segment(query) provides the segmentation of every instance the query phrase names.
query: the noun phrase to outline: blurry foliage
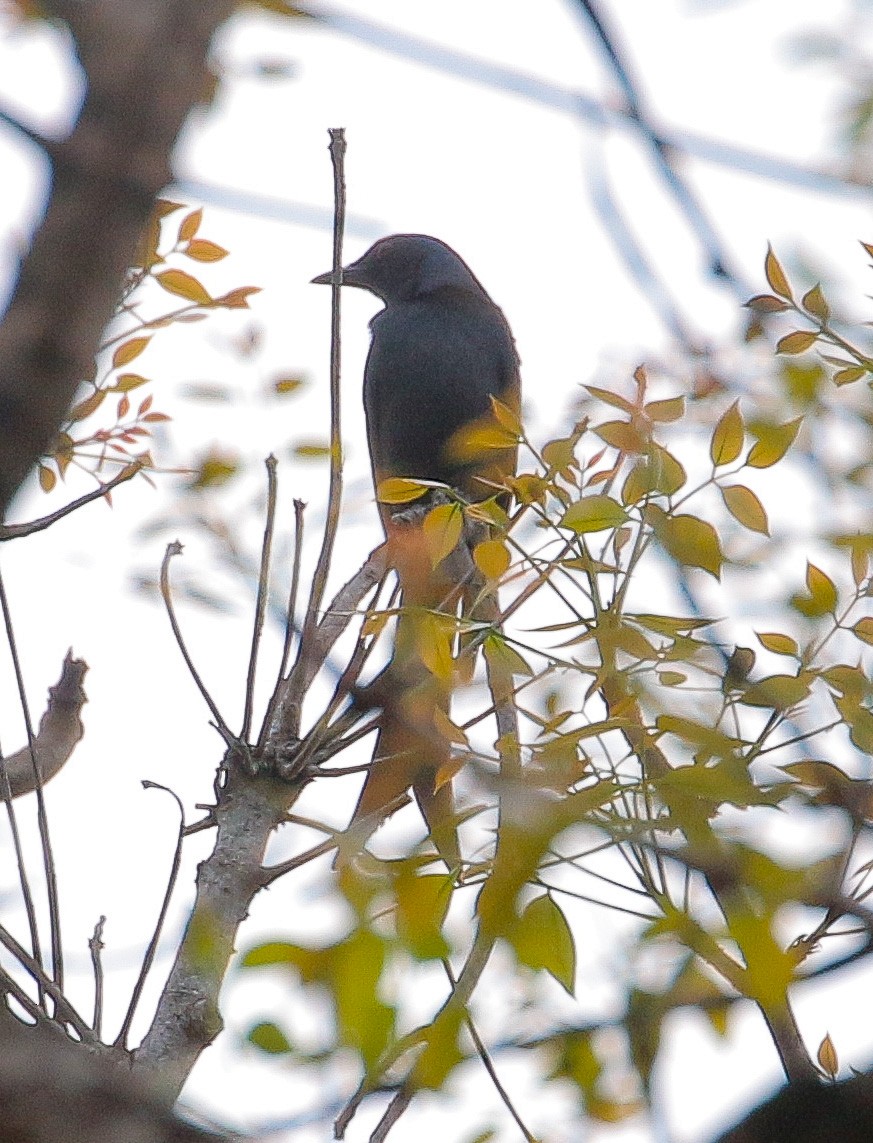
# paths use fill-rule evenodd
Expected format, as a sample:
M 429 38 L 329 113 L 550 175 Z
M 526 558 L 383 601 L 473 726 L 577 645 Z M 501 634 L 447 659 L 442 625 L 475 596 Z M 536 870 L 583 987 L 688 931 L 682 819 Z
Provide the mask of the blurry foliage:
M 733 1007 L 751 1001 L 765 1018 L 787 1067 L 834 1075 L 838 1049 L 826 1037 L 814 1060 L 791 1040 L 790 989 L 870 951 L 873 915 L 869 913 L 873 730 L 871 567 L 873 525 L 868 510 L 856 532 L 837 532 L 825 518 L 814 543 L 831 551 L 797 566 L 755 636 L 757 647 L 734 646 L 738 614 L 719 621 L 695 605 L 706 577 L 760 576 L 783 552 L 756 481 L 808 443 L 854 382 L 873 378 L 873 361 L 835 326 L 820 286 L 797 296 L 772 250 L 764 270 L 772 292 L 748 303 L 761 320 L 789 312 L 803 321 L 778 339 L 777 351 L 788 363 L 786 400 L 726 399 L 721 384 L 690 400 L 677 391 L 653 394 L 645 368 L 637 369 L 631 387 L 589 386 L 585 414 L 568 433 L 537 447 L 503 407 L 488 447 L 505 448 L 510 433 L 529 457 L 511 483 L 518 507 L 508 519 L 496 505 L 440 504 L 424 519 L 434 564 L 454 547 L 468 514 L 486 515 L 498 533 L 476 549 L 476 563 L 503 592 L 503 628 L 446 618 L 431 624 L 422 659 L 429 672 L 460 681 L 469 676 L 470 647 L 482 646 L 515 676 L 524 765 L 520 776 L 501 773 L 501 750 L 482 726 L 491 700 L 442 729 L 454 746 L 465 797 L 459 817 L 466 856 L 461 868 L 446 876 L 428 840 L 392 859 L 368 851 L 341 869 L 338 885 L 355 918 L 335 942 L 313 947 L 278 938 L 245 953 L 243 970 L 281 966 L 293 987 L 327 994 L 336 1017 L 331 1046 L 313 1056 L 277 1018 L 251 1030 L 250 1043 L 303 1065 L 323 1068 L 341 1048 L 358 1054 L 366 1091 L 390 1087 L 409 1051 L 420 1053 L 405 1085 L 440 1088 L 456 1066 L 482 1052 L 434 996 L 434 1022 L 409 1033 L 410 996 L 420 999 L 425 962 L 469 957 L 484 933 L 513 954 L 518 977 L 486 1019 L 501 1051 L 524 1050 L 543 1081 L 573 1086 L 588 1117 L 611 1123 L 644 1111 L 667 1022 L 677 1008 L 698 1008 L 720 1036 Z M 624 916 L 626 939 L 613 955 L 625 1010 L 614 1020 L 576 1018 L 536 981 L 543 972 L 571 996 L 586 986 L 577 964 L 600 908 Z M 427 482 L 389 480 L 378 489 L 383 502 L 415 502 Z M 870 408 L 865 400 L 838 410 L 869 432 Z M 816 839 L 811 854 L 795 859 L 785 841 L 806 835 Z M 386 628 L 386 613 L 369 613 L 365 629 L 375 637 Z M 796 371 L 792 359 L 818 348 L 822 359 Z M 661 967 L 652 985 L 652 956 Z

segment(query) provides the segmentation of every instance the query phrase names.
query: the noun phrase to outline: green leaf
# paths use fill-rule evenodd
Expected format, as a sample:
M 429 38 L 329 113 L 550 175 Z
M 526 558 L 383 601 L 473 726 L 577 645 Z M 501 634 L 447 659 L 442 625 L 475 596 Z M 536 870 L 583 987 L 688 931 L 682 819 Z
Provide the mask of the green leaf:
M 545 970 L 572 995 L 575 981 L 576 956 L 574 940 L 569 926 L 563 913 L 549 893 L 533 898 L 524 909 L 510 934 L 510 942 L 520 963 L 535 970 Z
M 812 683 L 816 676 L 810 672 L 802 671 L 797 676 L 787 675 L 775 675 L 762 679 L 748 687 L 743 693 L 742 700 L 746 705 L 762 707 L 779 711 L 784 711 L 796 706 L 808 697 Z
M 722 496 L 728 510 L 735 519 L 747 529 L 769 536 L 769 525 L 765 509 L 758 498 L 750 489 L 743 485 L 733 485 L 720 488 Z
M 286 1054 L 292 1051 L 292 1046 L 282 1030 L 276 1025 L 270 1022 L 262 1022 L 252 1027 L 246 1038 L 251 1044 L 266 1053 L 274 1055 Z
M 756 636 L 761 644 L 768 650 L 776 654 L 796 656 L 800 653 L 797 642 L 790 636 L 780 633 L 756 633 Z
M 340 1036 L 344 1043 L 358 1050 L 367 1066 L 373 1066 L 386 1047 L 392 1035 L 394 1024 L 394 1010 L 379 999 L 379 984 L 384 964 L 385 948 L 383 940 L 367 929 L 359 928 L 332 950 L 330 977 L 327 982 L 333 994 Z
M 719 579 L 724 558 L 717 532 L 711 524 L 692 515 L 680 514 L 672 517 L 662 513 L 655 527 L 656 534 L 666 550 L 680 565 L 700 568 Z
M 838 597 L 836 586 L 827 574 L 813 564 L 807 563 L 806 583 L 809 592 L 808 596 L 793 595 L 790 603 L 802 614 L 809 618 L 814 618 L 833 613 L 837 605 Z
M 732 463 L 738 458 L 743 447 L 745 430 L 742 414 L 739 408 L 739 402 L 735 401 L 722 415 L 714 428 L 710 446 L 710 455 L 714 466 L 718 467 Z
M 514 675 L 532 677 L 534 673 L 532 669 L 519 652 L 509 645 L 504 636 L 496 632 L 491 632 L 486 637 L 483 643 L 483 651 L 486 656 L 493 664 Z
M 597 494 L 586 496 L 570 505 L 559 522 L 560 526 L 569 528 L 578 534 L 595 532 L 618 527 L 629 519 L 627 513 L 618 502 L 606 495 Z
M 684 468 L 678 460 L 662 446 L 653 443 L 647 461 L 651 484 L 651 491 L 663 493 L 668 496 L 672 496 L 682 488 L 688 478 Z
M 417 876 L 411 871 L 405 870 L 395 883 L 398 936 L 415 957 L 422 959 L 442 958 L 448 955 L 449 947 L 442 933 L 442 926 L 450 903 L 454 881 L 453 875 L 431 875 Z

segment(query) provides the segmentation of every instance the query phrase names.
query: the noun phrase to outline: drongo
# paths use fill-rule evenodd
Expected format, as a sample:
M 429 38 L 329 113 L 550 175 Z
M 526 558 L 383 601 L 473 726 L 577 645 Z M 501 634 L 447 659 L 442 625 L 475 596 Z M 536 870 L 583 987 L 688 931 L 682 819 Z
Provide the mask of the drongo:
M 342 270 L 341 284 L 366 289 L 385 302 L 370 324 L 372 340 L 364 371 L 363 390 L 369 452 L 375 486 L 392 477 L 436 481 L 455 489 L 466 501 L 482 501 L 496 495 L 505 504 L 508 492 L 499 493 L 516 469 L 516 441 L 495 421 L 492 397 L 517 413 L 520 399 L 519 361 L 508 322 L 465 262 L 444 242 L 422 234 L 397 234 L 379 240 L 363 256 Z M 379 507 L 403 595 L 392 664 L 385 676 L 392 680 L 380 720 L 379 742 L 350 826 L 376 825 L 412 786 L 439 852 L 450 866 L 458 864 L 458 851 L 453 816 L 451 749 L 440 714 L 448 711 L 450 685 L 423 667 L 421 642 L 428 628 L 413 617 L 426 611 L 454 610 L 464 592 L 431 559 L 421 524 L 422 512 L 410 523 L 409 505 L 380 502 Z M 331 284 L 331 272 L 315 277 L 317 284 Z

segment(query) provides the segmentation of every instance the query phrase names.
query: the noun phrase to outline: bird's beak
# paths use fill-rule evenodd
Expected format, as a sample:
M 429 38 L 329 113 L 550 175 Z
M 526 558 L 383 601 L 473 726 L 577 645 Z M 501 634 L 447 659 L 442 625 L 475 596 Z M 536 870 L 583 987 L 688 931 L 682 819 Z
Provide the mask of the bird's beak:
M 311 280 L 311 284 L 318 284 L 331 285 L 333 282 L 333 271 L 328 271 L 317 276 Z M 342 284 L 342 278 L 341 276 L 340 284 Z

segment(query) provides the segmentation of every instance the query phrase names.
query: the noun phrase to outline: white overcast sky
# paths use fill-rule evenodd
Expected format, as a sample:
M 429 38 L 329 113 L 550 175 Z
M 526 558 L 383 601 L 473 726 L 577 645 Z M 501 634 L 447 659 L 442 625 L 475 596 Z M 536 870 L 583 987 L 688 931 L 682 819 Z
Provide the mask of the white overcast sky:
M 648 255 L 666 279 L 694 338 L 715 345 L 739 325 L 738 297 L 709 278 L 701 245 L 669 198 L 637 136 L 614 123 L 607 131 L 577 112 L 576 95 L 618 108 L 622 101 L 603 57 L 572 0 L 348 0 L 325 6 L 321 25 L 243 10 L 220 34 L 214 50 L 225 74 L 213 107 L 192 117 L 174 160 L 181 187 L 167 193 L 206 209 L 202 233 L 230 249 L 231 257 L 203 271 L 214 289 L 259 285 L 250 313 L 190 326 L 141 358 L 143 371 L 155 378 L 155 404 L 175 418 L 158 455 L 167 466 L 183 465 L 214 444 L 233 445 L 247 458 L 287 454 L 288 442 L 324 437 L 327 405 L 328 293 L 307 283 L 330 263 L 331 174 L 326 150 L 328 127 L 347 128 L 348 259 L 378 236 L 397 231 L 429 232 L 451 243 L 465 258 L 510 319 L 522 357 L 526 407 L 535 436 L 561 432 L 579 384 L 612 382 L 669 350 L 669 335 L 606 235 L 595 202 L 607 186 Z M 155 573 L 167 536 L 136 531 L 170 504 L 171 476 L 156 493 L 142 485 L 119 492 L 111 514 L 101 503 L 2 553 L 31 699 L 37 711 L 69 645 L 90 662 L 86 739 L 48 794 L 61 866 L 76 995 L 88 1009 L 87 939 L 99 914 L 105 913 L 111 1011 L 115 1017 L 158 906 L 176 829 L 171 802 L 139 788 L 142 777 L 168 784 L 192 807 L 207 798 L 220 744 L 171 643 L 165 618 L 152 598 L 130 593 L 130 572 Z M 666 131 L 825 169 L 833 159 L 834 115 L 843 91 L 832 67 L 791 63 L 789 45 L 803 31 L 822 42 L 856 12 L 859 49 L 869 26 L 857 14 L 870 5 L 804 0 L 603 0 L 655 119 Z M 851 278 L 859 307 L 871 285 L 857 239 L 873 240 L 868 195 L 815 192 L 694 158 L 684 168 L 742 278 L 759 291 L 766 245 L 798 250 Z M 704 1138 L 779 1079 L 773 1054 L 755 1021 L 739 1019 L 729 1045 L 689 1020 L 663 1061 L 667 1135 L 678 1143 Z M 41 130 L 62 132 L 73 116 L 80 83 L 59 35 L 23 29 L 0 39 L 0 106 Z M 344 365 L 349 491 L 338 578 L 344 578 L 379 535 L 368 480 L 359 389 L 373 299 L 361 294 L 344 299 Z M 188 1098 L 244 1128 L 301 1108 L 293 1078 L 228 1048 L 211 1049 L 189 1085 Z M 236 589 L 230 613 L 180 606 L 191 647 L 230 722 L 239 720 L 248 631 L 245 593 Z M 0 129 L 2 285 L 39 209 L 43 172 L 26 145 Z M 845 1054 L 868 1060 L 870 1020 L 833 1003 L 834 982 L 799 1004 L 811 1043 L 829 1030 Z M 284 525 L 292 495 L 307 499 L 313 533 L 325 498 L 322 467 L 283 465 Z M 196 533 L 184 532 L 184 574 L 211 591 L 227 580 Z M 0 742 L 13 750 L 22 736 L 7 658 L 0 654 Z M 279 888 L 257 904 L 251 933 L 280 931 L 295 898 Z M 293 373 L 310 381 L 303 397 L 266 405 L 259 395 L 270 378 Z M 465 1131 L 443 1111 L 413 1111 L 397 1138 L 429 1123 L 459 1140 Z M 180 400 L 191 383 L 225 384 L 238 396 L 230 406 Z M 14 509 L 20 519 L 60 505 L 63 490 L 46 499 L 31 485 Z M 295 913 L 295 938 L 321 923 L 315 878 L 306 919 Z M 591 1137 L 639 1143 L 654 1137 L 632 1124 Z M 251 511 L 239 523 L 240 542 L 254 553 L 261 524 Z M 256 326 L 262 339 L 257 355 L 243 361 L 233 342 Z M 288 61 L 291 78 L 258 78 L 257 62 Z M 249 987 L 240 1003 L 239 1026 L 266 1004 Z M 183 916 L 193 865 L 189 863 L 173 918 Z M 294 1141 L 323 1139 L 324 1130 L 300 1131 Z M 205 851 L 202 834 L 192 844 L 191 863 Z M 74 478 L 66 494 L 85 490 Z

